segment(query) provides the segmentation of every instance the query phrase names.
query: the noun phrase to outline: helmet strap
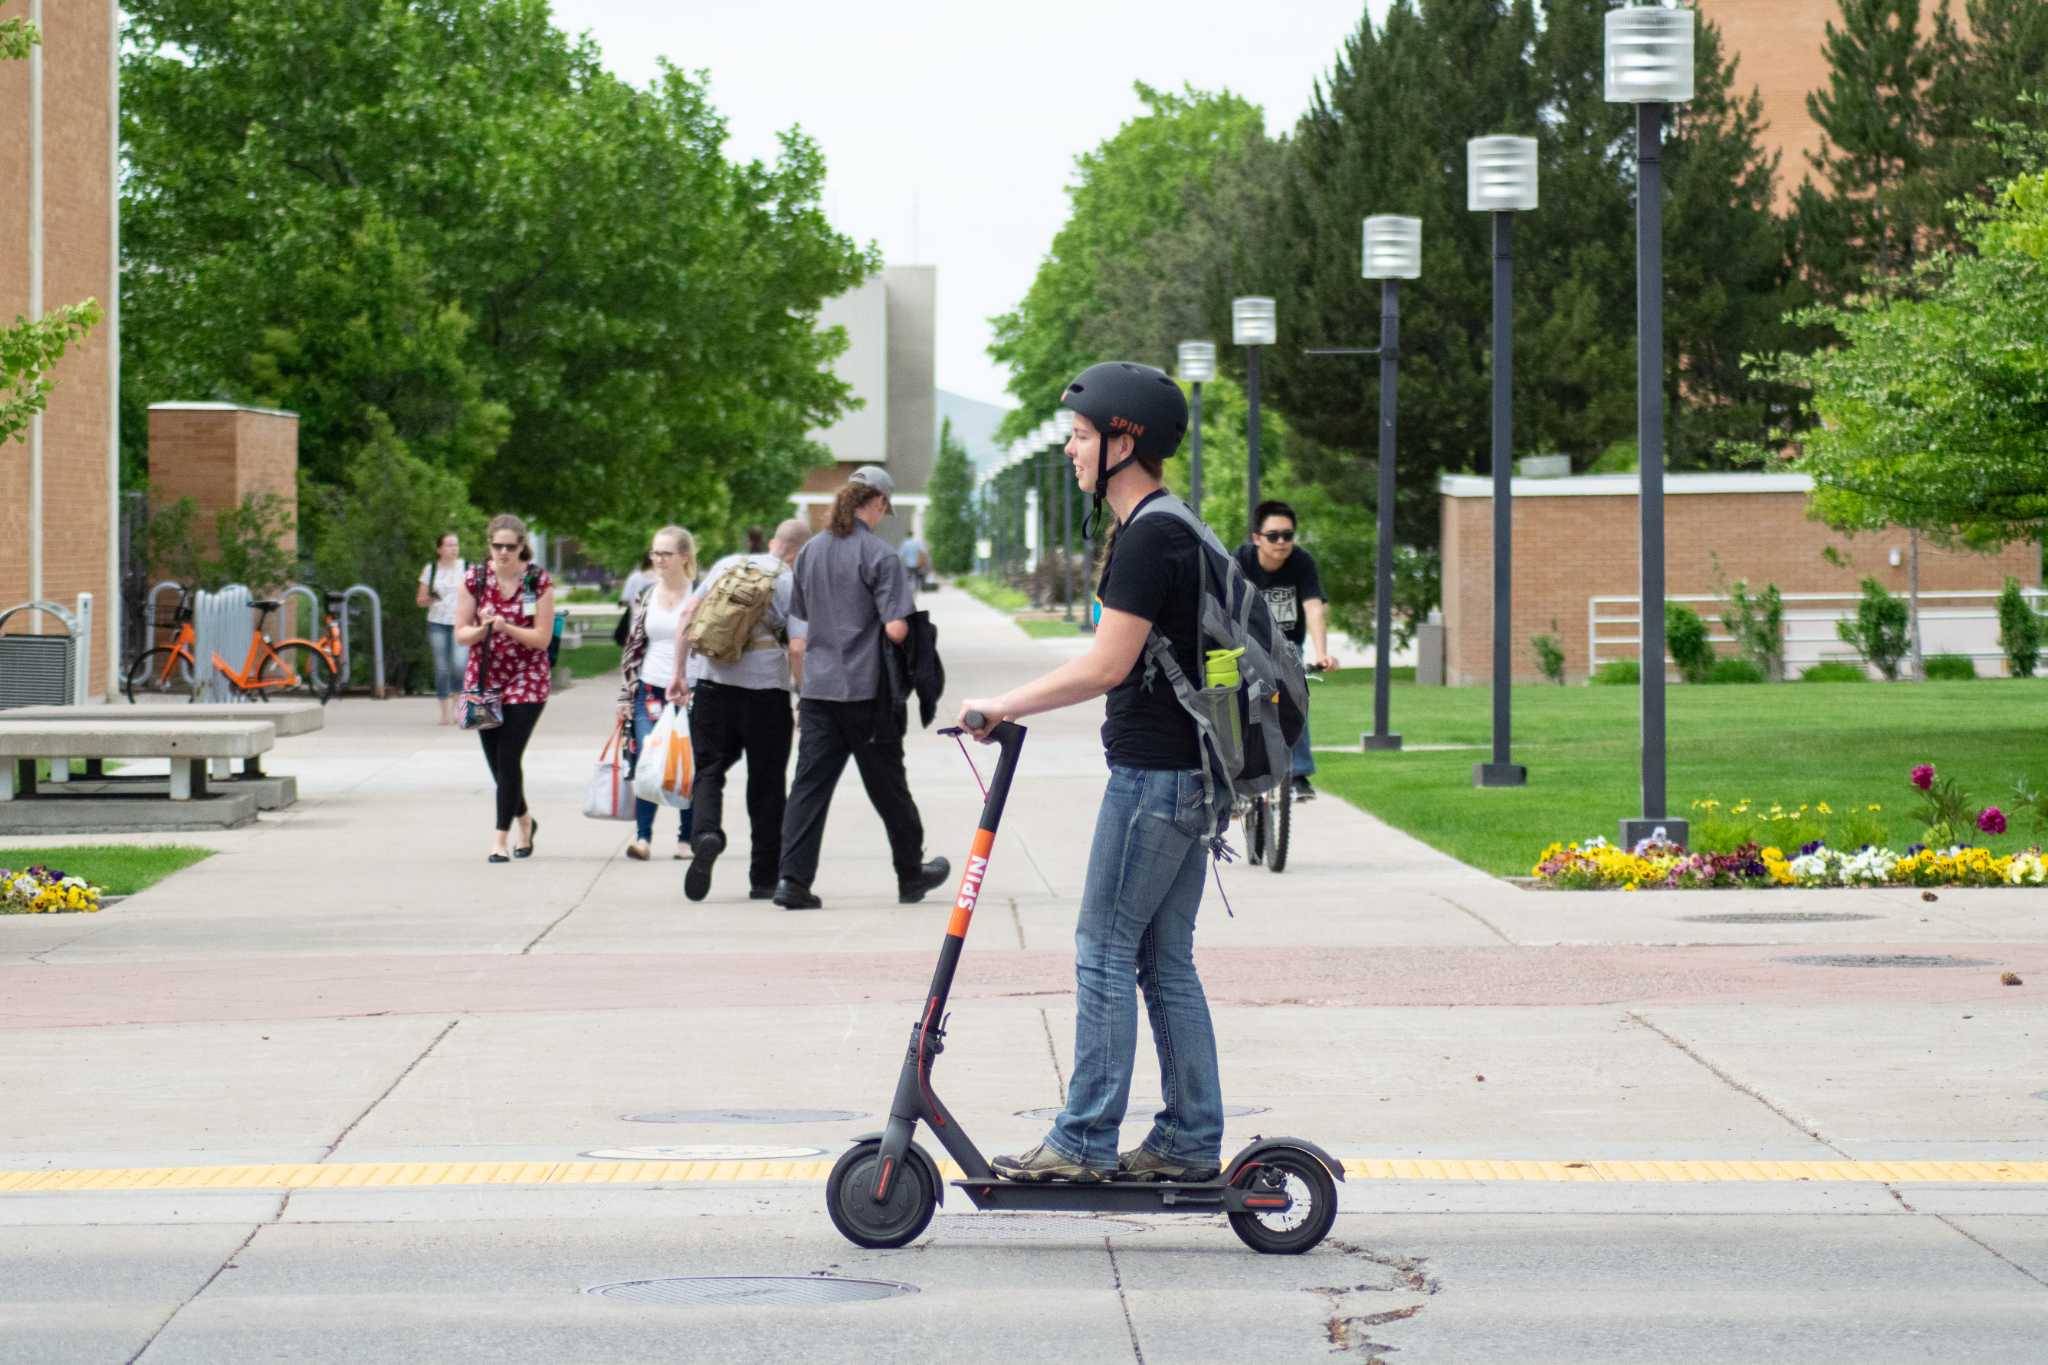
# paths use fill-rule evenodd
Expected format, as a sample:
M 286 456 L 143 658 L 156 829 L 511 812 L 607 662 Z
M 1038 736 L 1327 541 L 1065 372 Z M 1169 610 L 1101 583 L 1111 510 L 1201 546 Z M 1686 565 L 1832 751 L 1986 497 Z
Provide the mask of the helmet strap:
M 1098 475 L 1091 508 L 1083 523 L 1083 538 L 1092 538 L 1100 521 L 1108 483 L 1115 475 L 1137 460 L 1135 451 L 1112 466 L 1108 462 L 1108 453 L 1111 437 L 1105 434 L 1100 436 L 1098 447 Z

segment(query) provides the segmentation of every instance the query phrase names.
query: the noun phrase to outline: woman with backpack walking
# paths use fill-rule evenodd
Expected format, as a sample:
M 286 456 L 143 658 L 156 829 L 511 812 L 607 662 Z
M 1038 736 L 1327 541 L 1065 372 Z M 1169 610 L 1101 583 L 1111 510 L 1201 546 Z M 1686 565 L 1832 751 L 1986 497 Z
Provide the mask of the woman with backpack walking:
M 455 639 L 458 597 L 469 567 L 460 557 L 460 538 L 455 531 L 446 532 L 437 543 L 437 558 L 422 569 L 416 595 L 416 604 L 427 609 L 427 627 L 441 726 L 453 725 L 455 718 L 455 697 L 467 667 L 467 651 Z
M 695 540 L 686 529 L 671 524 L 654 533 L 648 558 L 653 566 L 651 581 L 627 604 L 631 615 L 622 656 L 618 713 L 621 723 L 630 727 L 635 761 L 645 740 L 660 719 L 672 685 L 677 682 L 685 604 L 690 597 L 697 570 Z M 657 806 L 645 800 L 635 800 L 636 836 L 625 852 L 631 860 L 649 861 Z M 675 858 L 690 858 L 691 812 L 687 807 L 680 814 Z
M 471 648 L 465 676 L 464 693 L 497 692 L 502 700 L 503 723 L 479 730 L 482 747 L 496 787 L 495 837 L 488 861 L 497 864 L 532 855 L 539 822 L 528 812 L 523 783 L 523 755 L 551 690 L 548 647 L 553 635 L 554 591 L 550 575 L 532 562 L 532 550 L 525 523 L 518 516 L 502 514 L 491 519 L 487 532 L 489 560 L 466 575 L 458 598 L 456 640 Z M 507 848 L 514 821 L 520 823 L 521 842 Z

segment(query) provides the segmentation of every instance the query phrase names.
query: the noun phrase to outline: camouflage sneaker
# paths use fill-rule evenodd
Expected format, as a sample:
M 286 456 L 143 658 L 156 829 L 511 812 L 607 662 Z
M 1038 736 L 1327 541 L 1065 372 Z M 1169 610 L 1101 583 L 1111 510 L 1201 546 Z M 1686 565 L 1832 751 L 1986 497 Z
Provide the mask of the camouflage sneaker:
M 1213 1166 L 1192 1166 L 1174 1162 L 1142 1146 L 1119 1155 L 1116 1179 L 1144 1182 L 1202 1183 L 1216 1180 L 1220 1168 Z
M 991 1163 L 991 1168 L 997 1175 L 1006 1179 L 1025 1181 L 1070 1181 L 1076 1183 L 1098 1183 L 1112 1178 L 1114 1173 L 1073 1162 L 1042 1142 L 1020 1157 L 996 1156 Z

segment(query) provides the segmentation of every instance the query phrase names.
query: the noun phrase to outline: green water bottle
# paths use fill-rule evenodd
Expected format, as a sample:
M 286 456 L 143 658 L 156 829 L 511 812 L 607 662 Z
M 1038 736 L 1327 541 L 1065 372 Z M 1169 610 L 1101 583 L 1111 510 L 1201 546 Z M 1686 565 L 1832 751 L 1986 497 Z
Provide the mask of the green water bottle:
M 1243 648 L 1229 649 L 1213 649 L 1206 652 L 1206 685 L 1210 687 L 1236 688 L 1240 682 L 1238 659 L 1245 652 Z

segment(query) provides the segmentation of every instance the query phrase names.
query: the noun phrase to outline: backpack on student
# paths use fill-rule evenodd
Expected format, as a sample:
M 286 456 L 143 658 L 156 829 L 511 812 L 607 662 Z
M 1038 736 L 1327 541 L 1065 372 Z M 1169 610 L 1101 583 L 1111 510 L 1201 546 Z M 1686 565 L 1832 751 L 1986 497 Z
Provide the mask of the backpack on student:
M 688 628 L 687 638 L 690 650 L 720 664 L 735 664 L 750 650 L 775 647 L 777 640 L 759 632 L 760 622 L 773 601 L 774 584 L 783 567 L 778 561 L 773 569 L 765 568 L 751 558 L 746 558 L 721 573 L 705 591 Z
M 1290 750 L 1305 725 L 1309 691 L 1300 658 L 1272 617 L 1267 603 L 1214 533 L 1179 498 L 1165 493 L 1148 501 L 1136 515 L 1165 515 L 1195 532 L 1200 578 L 1197 658 L 1207 663 L 1218 656 L 1199 684 L 1187 677 L 1167 640 L 1155 627 L 1148 635 L 1144 650 L 1146 687 L 1162 674 L 1195 724 L 1203 755 L 1205 805 L 1222 825 L 1238 797 L 1263 794 L 1291 778 Z

